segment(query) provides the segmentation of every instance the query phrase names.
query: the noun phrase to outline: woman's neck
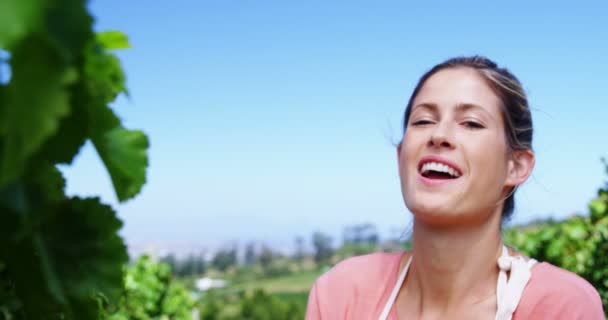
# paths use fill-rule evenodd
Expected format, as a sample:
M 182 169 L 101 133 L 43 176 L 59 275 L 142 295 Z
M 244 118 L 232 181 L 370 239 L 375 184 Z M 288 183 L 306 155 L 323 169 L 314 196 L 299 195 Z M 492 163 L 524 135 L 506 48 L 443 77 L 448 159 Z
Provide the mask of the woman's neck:
M 495 294 L 498 271 L 497 260 L 501 253 L 502 245 L 500 234 L 500 214 L 494 214 L 488 220 L 474 226 L 442 227 L 435 227 L 415 220 L 413 236 L 413 258 L 405 288 L 409 299 L 416 301 L 420 312 L 429 311 L 444 313 L 474 304 L 496 303 L 488 300 L 495 299 Z

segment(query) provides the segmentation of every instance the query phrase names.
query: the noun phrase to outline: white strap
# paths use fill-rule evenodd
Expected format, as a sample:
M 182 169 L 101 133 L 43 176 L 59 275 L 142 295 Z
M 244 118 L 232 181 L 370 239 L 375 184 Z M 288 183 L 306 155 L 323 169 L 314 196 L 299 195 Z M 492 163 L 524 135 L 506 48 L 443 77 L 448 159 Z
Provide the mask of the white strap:
M 495 320 L 511 320 L 514 312 L 518 305 L 524 290 L 531 276 L 531 267 L 538 262 L 532 258 L 527 262 L 521 257 L 513 257 L 509 256 L 507 247 L 503 245 L 502 255 L 498 260 L 498 265 L 500 270 L 497 282 L 497 311 Z M 510 276 L 508 280 L 506 271 L 510 271 Z
M 397 281 L 379 318 L 379 320 L 386 320 L 393 304 L 400 290 L 402 284 L 406 276 L 410 266 L 412 259 L 411 255 L 405 266 L 399 275 L 399 276 Z
M 503 245 L 501 256 L 498 260 L 498 265 L 500 269 L 497 284 L 497 311 L 495 320 L 511 320 L 513 314 L 519 303 L 522 294 L 531 276 L 531 267 L 538 262 L 532 258 L 527 262 L 521 257 L 513 257 L 509 256 L 507 247 Z M 410 257 L 407 263 L 401 272 L 378 320 L 386 320 L 403 283 L 409 269 L 413 257 Z M 510 271 L 510 276 L 508 280 L 506 271 Z

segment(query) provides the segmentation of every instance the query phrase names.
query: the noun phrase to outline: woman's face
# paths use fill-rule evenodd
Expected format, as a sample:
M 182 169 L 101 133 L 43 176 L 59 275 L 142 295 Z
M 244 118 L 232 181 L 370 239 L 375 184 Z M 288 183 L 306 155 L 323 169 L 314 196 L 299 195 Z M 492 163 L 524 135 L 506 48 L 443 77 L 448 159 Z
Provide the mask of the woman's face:
M 506 196 L 508 189 L 514 185 L 509 173 L 513 166 L 508 149 L 500 106 L 501 102 L 479 74 L 474 69 L 463 67 L 442 70 L 429 77 L 415 98 L 402 142 L 398 149 L 399 171 L 403 196 L 407 207 L 420 220 L 435 224 L 451 224 L 486 220 L 485 219 L 500 208 L 499 203 Z

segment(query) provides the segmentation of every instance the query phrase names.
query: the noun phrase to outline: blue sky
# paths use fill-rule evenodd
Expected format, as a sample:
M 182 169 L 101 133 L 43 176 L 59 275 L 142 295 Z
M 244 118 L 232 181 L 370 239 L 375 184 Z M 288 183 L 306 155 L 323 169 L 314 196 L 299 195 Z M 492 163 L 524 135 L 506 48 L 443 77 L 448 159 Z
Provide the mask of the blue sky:
M 402 111 L 419 76 L 434 64 L 455 55 L 484 54 L 514 72 L 525 85 L 533 112 L 537 165 L 531 179 L 518 192 L 514 222 L 524 222 L 537 217 L 565 217 L 573 212 L 586 212 L 586 206 L 606 177 L 599 157 L 608 156 L 607 130 L 608 108 L 608 23 L 605 18 L 607 4 L 510 1 L 508 6 L 491 2 L 472 3 L 337 1 L 136 1 L 96 0 L 90 5 L 98 30 L 118 29 L 128 34 L 133 48 L 119 52 L 128 80 L 131 100 L 121 98 L 113 105 L 127 127 L 146 130 L 151 141 L 148 183 L 139 197 L 124 204 L 117 204 L 109 179 L 92 147 L 86 145 L 72 167 L 66 170 L 69 194 L 98 195 L 118 209 L 125 223 L 122 233 L 130 244 L 161 243 L 196 243 L 213 247 L 234 241 L 258 240 L 277 246 L 291 246 L 296 235 L 308 236 L 317 229 L 338 237 L 344 225 L 372 221 L 385 236 L 406 229 L 411 219 L 401 199 L 393 142 L 400 138 Z

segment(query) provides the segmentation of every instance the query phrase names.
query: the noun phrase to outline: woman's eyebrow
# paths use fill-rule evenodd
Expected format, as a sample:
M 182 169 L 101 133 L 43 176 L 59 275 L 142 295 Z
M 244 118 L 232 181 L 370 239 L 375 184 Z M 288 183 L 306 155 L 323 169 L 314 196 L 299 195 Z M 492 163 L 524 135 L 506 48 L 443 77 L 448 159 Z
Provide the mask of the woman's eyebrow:
M 463 113 L 470 110 L 477 110 L 482 112 L 486 116 L 492 120 L 496 120 L 494 116 L 484 108 L 482 106 L 472 103 L 458 103 L 455 108 L 456 113 Z M 437 104 L 428 102 L 424 102 L 416 105 L 412 108 L 412 113 L 418 109 L 425 109 L 435 114 L 439 112 L 439 108 Z
M 464 112 L 471 110 L 476 110 L 480 111 L 485 115 L 492 119 L 493 120 L 495 120 L 493 115 L 484 108 L 479 105 L 471 103 L 460 103 L 456 105 L 456 111 L 461 113 Z
M 456 106 L 456 111 L 461 112 L 467 111 L 470 110 L 480 110 L 487 113 L 487 112 L 484 108 L 479 105 L 472 103 L 458 103 Z
M 436 113 L 438 112 L 438 108 L 437 104 L 433 103 L 428 103 L 424 102 L 426 103 L 421 103 L 416 105 L 412 108 L 412 112 L 420 108 L 426 109 L 434 113 Z

